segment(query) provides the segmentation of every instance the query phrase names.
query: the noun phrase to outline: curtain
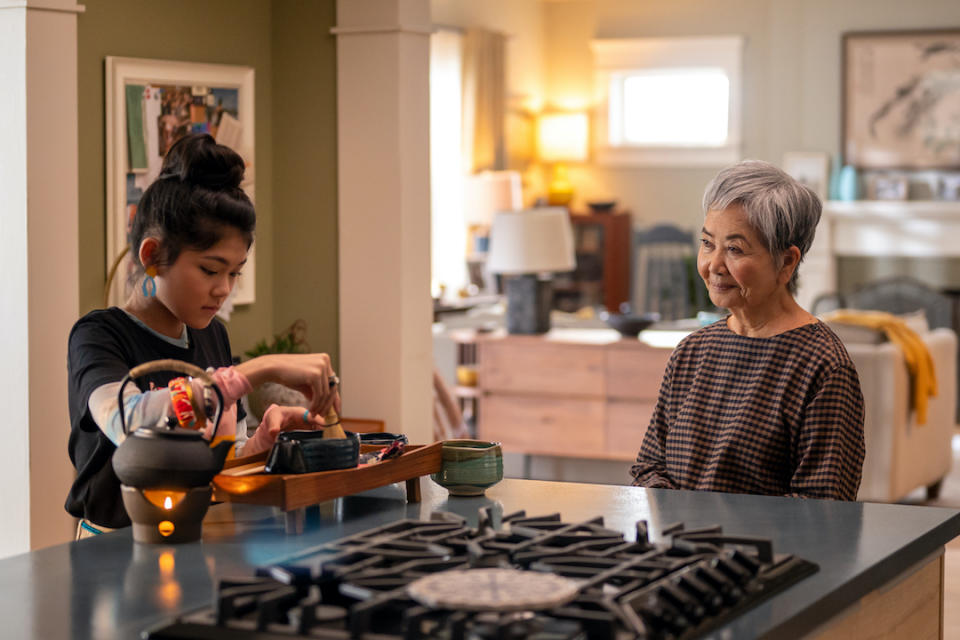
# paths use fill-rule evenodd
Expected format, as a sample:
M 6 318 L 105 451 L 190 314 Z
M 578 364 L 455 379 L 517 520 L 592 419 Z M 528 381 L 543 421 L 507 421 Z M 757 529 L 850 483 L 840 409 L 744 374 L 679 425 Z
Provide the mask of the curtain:
M 462 83 L 463 107 L 463 150 L 464 164 L 469 174 L 485 170 L 498 170 L 506 168 L 506 154 L 504 128 L 506 93 L 505 66 L 506 37 L 502 34 L 476 28 L 465 30 L 463 39 Z
M 455 31 L 441 29 L 431 34 L 430 49 L 430 161 L 431 183 L 431 290 L 434 296 L 440 295 L 441 285 L 446 288 L 449 296 L 468 283 L 466 260 L 467 230 L 464 214 L 463 182 L 466 168 L 462 163 L 462 34 Z

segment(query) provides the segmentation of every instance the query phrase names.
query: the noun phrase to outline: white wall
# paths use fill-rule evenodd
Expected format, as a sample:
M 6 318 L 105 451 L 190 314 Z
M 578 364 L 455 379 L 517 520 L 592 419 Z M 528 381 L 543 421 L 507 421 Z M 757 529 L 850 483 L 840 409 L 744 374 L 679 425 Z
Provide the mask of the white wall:
M 0 557 L 69 540 L 74 523 L 62 506 L 73 475 L 65 445 L 68 429 L 66 357 L 67 336 L 78 309 L 78 233 L 76 7 L 71 0 L 53 0 L 41 8 L 23 8 L 0 2 L 0 104 L 0 228 L 0 330 L 5 338 L 0 343 L 0 406 L 4 407 L 0 453 L 0 510 L 5 516 L 0 532 Z
M 840 38 L 845 31 L 949 27 L 960 25 L 960 3 L 953 0 L 739 0 L 647 0 L 545 1 L 546 100 L 555 102 L 593 95 L 593 74 L 589 40 L 599 37 L 640 37 L 741 34 L 747 38 L 744 53 L 744 157 L 780 163 L 783 152 L 797 150 L 838 151 L 840 136 Z M 700 226 L 699 200 L 715 169 L 602 168 L 587 166 L 572 168 L 571 179 L 578 188 L 580 199 L 614 197 L 633 212 L 635 224 L 644 225 L 670 219 L 690 228 Z
M 0 345 L 0 400 L 5 408 L 0 433 L 3 444 L 0 451 L 0 509 L 4 514 L 5 526 L 0 527 L 0 557 L 29 550 L 29 430 L 28 378 L 29 356 L 27 337 L 27 233 L 26 129 L 21 126 L 0 126 L 0 191 L 3 201 L 0 211 L 0 236 L 3 240 L 3 249 L 0 253 L 0 298 L 0 332 L 4 337 Z M 0 11 L 0 86 L 6 87 L 0 94 L 0 119 L 6 122 L 24 123 L 26 115 L 26 9 L 8 9 Z

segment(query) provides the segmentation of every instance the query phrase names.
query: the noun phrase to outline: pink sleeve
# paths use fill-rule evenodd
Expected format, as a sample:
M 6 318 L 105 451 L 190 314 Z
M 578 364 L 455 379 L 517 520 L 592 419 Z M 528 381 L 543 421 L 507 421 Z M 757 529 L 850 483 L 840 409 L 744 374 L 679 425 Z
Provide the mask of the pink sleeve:
M 244 395 L 252 391 L 252 387 L 248 379 L 233 367 L 222 367 L 212 372 L 212 377 L 223 395 L 224 407 L 218 430 L 218 435 L 235 435 L 237 422 L 237 401 Z M 209 439 L 213 431 L 213 423 L 209 420 L 204 431 L 204 436 Z M 202 382 L 194 378 L 194 393 L 202 392 Z

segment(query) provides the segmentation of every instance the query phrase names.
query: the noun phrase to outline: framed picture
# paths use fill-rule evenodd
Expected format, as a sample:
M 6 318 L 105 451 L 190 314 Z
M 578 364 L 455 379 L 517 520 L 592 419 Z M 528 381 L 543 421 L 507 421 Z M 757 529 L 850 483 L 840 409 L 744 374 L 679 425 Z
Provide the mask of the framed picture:
M 941 175 L 938 182 L 938 196 L 940 200 L 956 201 L 960 201 L 960 174 L 952 173 Z
M 843 123 L 842 146 L 846 163 L 862 169 L 939 169 L 960 166 L 960 137 L 957 133 L 960 120 L 960 29 L 923 31 L 846 33 L 843 38 Z
M 876 174 L 867 177 L 867 198 L 873 200 L 906 200 L 908 196 L 908 179 L 904 176 L 899 176 Z
M 824 152 L 786 152 L 783 157 L 782 166 L 783 170 L 799 182 L 809 187 L 823 200 L 827 199 L 829 175 L 829 155 Z
M 108 279 L 112 268 L 116 271 L 108 296 L 108 304 L 121 304 L 131 292 L 130 276 L 134 267 L 129 255 L 120 257 L 126 247 L 130 225 L 143 192 L 158 177 L 164 154 L 171 145 L 187 133 L 205 132 L 240 154 L 246 163 L 246 173 L 242 187 L 251 199 L 255 201 L 254 164 L 254 71 L 251 67 L 116 57 L 107 56 L 106 61 L 106 126 L 107 214 L 106 271 Z M 255 299 L 255 256 L 252 248 L 241 277 L 223 311 L 229 312 L 233 305 L 252 303 Z

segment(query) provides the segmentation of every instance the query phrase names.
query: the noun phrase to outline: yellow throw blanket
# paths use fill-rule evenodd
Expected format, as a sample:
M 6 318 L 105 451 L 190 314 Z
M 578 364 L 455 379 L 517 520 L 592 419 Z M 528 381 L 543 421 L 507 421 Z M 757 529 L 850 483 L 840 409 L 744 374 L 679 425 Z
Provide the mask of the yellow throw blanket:
M 862 326 L 883 331 L 891 342 L 900 347 L 904 355 L 911 383 L 913 405 L 915 409 L 918 425 L 926 424 L 929 397 L 937 396 L 937 385 L 933 362 L 928 349 L 918 334 L 908 327 L 902 319 L 888 312 L 841 309 L 824 315 L 824 319 L 830 322 Z

